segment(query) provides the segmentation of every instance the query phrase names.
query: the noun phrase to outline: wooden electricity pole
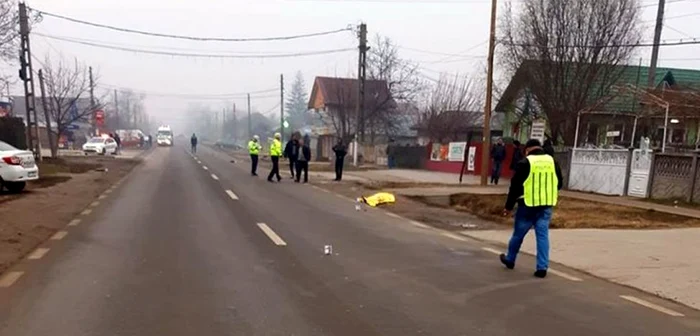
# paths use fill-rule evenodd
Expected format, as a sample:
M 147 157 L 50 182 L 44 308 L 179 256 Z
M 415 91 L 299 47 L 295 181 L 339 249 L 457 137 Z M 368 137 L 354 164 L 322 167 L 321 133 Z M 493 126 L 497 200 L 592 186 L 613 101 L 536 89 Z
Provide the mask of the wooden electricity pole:
M 481 179 L 480 184 L 483 186 L 487 185 L 488 181 L 490 157 L 491 127 L 491 107 L 493 84 L 493 70 L 496 28 L 496 18 L 497 0 L 492 0 L 490 31 L 488 55 L 488 61 L 487 80 L 483 127 L 482 141 L 481 174 Z

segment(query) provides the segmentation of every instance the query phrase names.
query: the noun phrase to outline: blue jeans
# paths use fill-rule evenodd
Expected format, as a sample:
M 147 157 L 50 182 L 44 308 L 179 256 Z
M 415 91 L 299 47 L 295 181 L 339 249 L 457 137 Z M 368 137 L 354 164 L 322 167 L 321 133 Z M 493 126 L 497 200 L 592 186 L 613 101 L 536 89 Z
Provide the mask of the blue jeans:
M 508 246 L 508 252 L 506 258 L 509 261 L 515 263 L 517 255 L 521 247 L 523 240 L 530 229 L 534 226 L 536 238 L 537 253 L 536 258 L 536 270 L 547 270 L 549 261 L 549 239 L 548 235 L 549 227 L 552 215 L 552 207 L 529 207 L 519 204 L 515 213 L 514 220 L 514 230 Z

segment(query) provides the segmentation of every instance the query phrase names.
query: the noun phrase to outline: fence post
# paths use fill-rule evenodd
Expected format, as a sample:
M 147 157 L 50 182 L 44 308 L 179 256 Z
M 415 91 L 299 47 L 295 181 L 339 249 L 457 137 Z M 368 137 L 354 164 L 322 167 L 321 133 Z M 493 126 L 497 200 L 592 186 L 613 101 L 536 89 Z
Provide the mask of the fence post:
M 562 184 L 562 189 L 568 189 L 569 187 L 569 183 L 572 169 L 574 152 L 575 148 L 573 148 L 568 151 L 568 165 L 569 165 L 567 173 L 565 179 L 563 186 Z
M 632 147 L 628 148 L 628 155 L 626 165 L 625 178 L 622 196 L 626 196 L 628 195 L 628 191 L 631 172 L 631 166 L 633 159 L 634 149 L 635 148 Z
M 646 198 L 653 198 L 652 192 L 653 190 L 653 183 L 655 178 L 656 164 L 656 156 L 659 155 L 655 152 L 652 152 L 650 167 L 649 176 L 647 184 L 647 193 Z
M 699 152 L 695 151 L 692 154 L 691 174 L 690 177 L 691 178 L 689 194 L 687 200 L 688 204 L 693 202 L 694 194 L 694 190 L 696 182 L 696 179 L 698 167 L 698 153 Z

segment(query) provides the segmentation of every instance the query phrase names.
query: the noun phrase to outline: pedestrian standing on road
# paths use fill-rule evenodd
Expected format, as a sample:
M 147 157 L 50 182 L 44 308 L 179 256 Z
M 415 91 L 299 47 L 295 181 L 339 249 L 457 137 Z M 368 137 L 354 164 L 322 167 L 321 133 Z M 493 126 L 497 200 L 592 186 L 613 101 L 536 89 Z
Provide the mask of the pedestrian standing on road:
M 142 150 L 144 147 L 145 140 L 143 135 L 141 134 L 139 134 L 139 146 Z
M 192 153 L 196 153 L 197 146 L 198 140 L 195 133 L 193 133 L 191 137 L 191 147 Z
M 254 135 L 253 139 L 249 140 L 248 147 L 249 153 L 251 160 L 251 176 L 257 176 L 257 170 L 259 155 L 259 153 L 262 147 L 259 143 L 259 135 Z
M 345 146 L 342 138 L 339 138 L 337 143 L 332 149 L 335 154 L 335 171 L 336 177 L 334 181 L 341 181 L 342 177 L 343 167 L 344 163 L 344 159 L 347 154 L 347 147 Z
M 276 177 L 278 182 L 281 181 L 281 177 L 279 173 L 279 160 L 282 155 L 282 145 L 280 140 L 282 135 L 279 133 L 275 133 L 274 138 L 270 146 L 270 156 L 272 163 L 272 168 L 268 176 L 268 181 L 273 183 L 273 177 L 277 176 Z
M 308 183 L 308 172 L 309 164 L 311 157 L 311 153 L 310 148 L 306 144 L 303 139 L 299 139 L 296 145 L 297 147 L 296 152 L 297 156 L 295 161 L 296 163 L 296 177 L 295 182 L 300 182 L 302 171 L 304 175 L 303 183 Z
M 299 135 L 295 132 L 290 140 L 286 143 L 284 151 L 283 156 L 288 159 L 290 168 L 291 178 L 294 179 L 295 175 L 295 164 L 297 156 L 296 151 L 298 147 L 298 143 Z
M 512 179 L 503 214 L 507 217 L 517 204 L 517 208 L 514 217 L 514 230 L 508 245 L 508 253 L 500 255 L 500 261 L 509 269 L 513 269 L 524 238 L 530 229 L 534 226 L 537 248 L 535 277 L 546 278 L 549 260 L 549 225 L 552 217 L 553 207 L 557 205 L 558 192 L 562 186 L 562 177 L 560 168 L 555 161 L 553 157 L 545 152 L 539 140 L 531 139 L 525 144 L 525 153 L 526 157 L 517 164 L 515 173 Z
M 502 163 L 504 160 L 506 155 L 506 151 L 505 147 L 501 138 L 499 138 L 496 144 L 492 147 L 491 152 L 491 158 L 493 163 L 491 179 L 491 183 L 497 185 L 499 181 L 501 173 Z
M 116 155 L 120 153 L 121 145 L 121 140 L 118 134 L 118 133 L 115 132 L 113 138 L 114 139 L 117 146 L 115 154 Z
M 515 172 L 518 163 L 524 158 L 521 146 L 521 144 L 518 140 L 514 140 L 513 143 L 514 148 L 512 158 L 510 163 L 510 167 L 511 171 Z

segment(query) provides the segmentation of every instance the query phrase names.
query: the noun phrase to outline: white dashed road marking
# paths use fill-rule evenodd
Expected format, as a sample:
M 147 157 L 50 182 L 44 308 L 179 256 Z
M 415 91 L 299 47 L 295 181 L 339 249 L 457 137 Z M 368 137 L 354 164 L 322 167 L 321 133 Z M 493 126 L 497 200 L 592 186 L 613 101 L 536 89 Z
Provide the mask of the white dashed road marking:
M 99 205 L 100 203 L 99 201 L 95 201 L 90 204 L 91 207 L 95 207 Z
M 54 240 L 60 240 L 67 236 L 68 232 L 66 231 L 58 231 L 49 239 Z
M 237 195 L 230 190 L 226 190 L 225 192 L 227 193 L 230 198 L 234 200 L 238 200 L 239 199 Z
M 500 255 L 502 252 L 492 248 L 488 247 L 482 247 L 482 250 L 495 254 Z
M 6 288 L 12 286 L 24 273 L 25 272 L 17 271 L 13 271 L 5 274 L 4 276 L 0 277 L 0 288 Z
M 414 226 L 425 229 L 429 229 L 430 228 L 429 226 L 419 222 L 411 220 L 409 223 Z
M 83 216 L 91 214 L 92 210 L 90 209 L 86 209 L 80 213 L 82 214 L 80 215 L 85 215 Z
M 208 170 L 208 167 L 207 166 L 203 166 L 201 167 L 205 170 Z
M 402 219 L 402 217 L 394 213 L 390 212 L 386 212 L 386 213 L 388 216 L 400 219 Z
M 101 195 L 97 198 L 100 200 L 102 200 L 106 198 L 108 196 L 104 195 Z
M 37 260 L 42 258 L 50 249 L 48 248 L 38 248 L 34 250 L 28 257 L 29 260 Z
M 550 268 L 549 270 L 548 268 L 548 272 L 571 281 L 579 282 L 584 280 L 577 277 L 558 271 Z
M 218 176 L 214 175 L 216 174 L 211 174 L 212 179 L 217 180 L 219 180 Z
M 446 237 L 460 241 L 466 242 L 467 240 L 467 239 L 453 233 L 447 232 L 442 232 L 441 234 Z
M 69 222 L 68 226 L 76 226 L 82 221 L 79 219 L 73 219 L 73 220 Z
M 268 226 L 264 223 L 257 223 L 258 226 L 276 245 L 281 246 L 285 246 L 287 245 L 285 241 L 280 237 Z
M 621 298 L 640 305 L 657 311 L 671 316 L 677 317 L 681 317 L 685 316 L 684 314 L 665 308 L 647 301 L 638 298 L 633 296 L 620 295 Z

